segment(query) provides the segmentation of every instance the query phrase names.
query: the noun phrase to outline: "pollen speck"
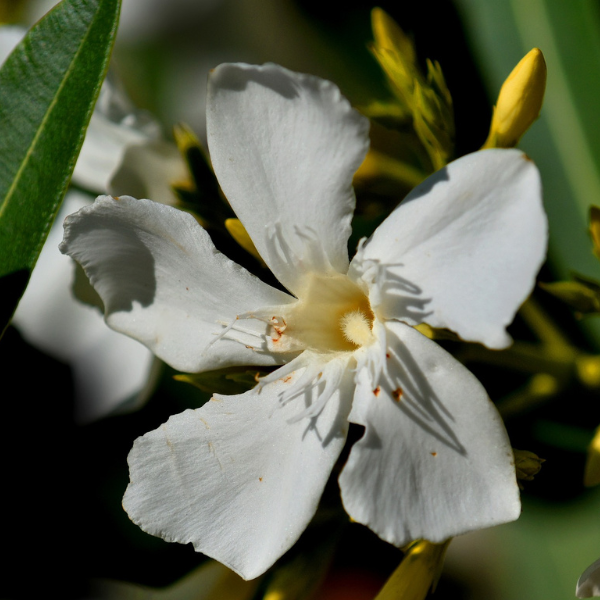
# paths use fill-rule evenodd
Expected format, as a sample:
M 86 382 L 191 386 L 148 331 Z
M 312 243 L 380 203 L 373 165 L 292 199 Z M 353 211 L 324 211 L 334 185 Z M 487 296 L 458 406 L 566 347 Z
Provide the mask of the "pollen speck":
M 431 452 L 430 454 L 434 457 L 438 456 L 437 455 L 437 452 Z
M 263 478 L 261 477 L 259 477 L 259 481 L 262 482 L 263 480 Z
M 379 396 L 381 391 L 381 390 L 380 386 L 377 386 L 373 391 L 373 392 L 375 396 Z
M 393 399 L 397 402 L 398 402 L 401 400 L 403 393 L 403 392 L 402 388 L 399 387 L 392 392 Z

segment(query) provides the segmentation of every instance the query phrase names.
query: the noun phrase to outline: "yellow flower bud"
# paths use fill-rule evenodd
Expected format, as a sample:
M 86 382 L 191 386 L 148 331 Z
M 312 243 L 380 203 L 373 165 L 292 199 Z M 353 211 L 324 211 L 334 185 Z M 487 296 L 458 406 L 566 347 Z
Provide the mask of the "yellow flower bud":
M 482 148 L 509 148 L 515 146 L 521 137 L 539 116 L 541 109 L 545 90 L 547 73 L 546 64 L 542 53 L 538 48 L 534 48 L 518 63 L 502 86 L 495 106 L 488 138 Z
M 412 600 L 424 600 L 430 589 L 434 591 L 442 570 L 445 554 L 451 539 L 440 544 L 436 544 L 423 540 L 411 544 L 406 551 L 406 555 L 398 567 L 391 576 L 377 596 L 375 600 L 391 600 L 395 599 Z
M 264 263 L 252 240 L 241 222 L 235 218 L 230 218 L 225 220 L 225 226 L 228 232 L 241 247 L 257 259 L 264 265 Z

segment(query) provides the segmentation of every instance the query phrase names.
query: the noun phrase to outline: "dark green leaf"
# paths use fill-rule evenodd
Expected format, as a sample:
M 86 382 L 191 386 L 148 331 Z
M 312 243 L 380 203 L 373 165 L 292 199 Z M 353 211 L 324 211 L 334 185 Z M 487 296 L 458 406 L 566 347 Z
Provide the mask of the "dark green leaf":
M 0 331 L 4 330 L 24 290 L 68 185 L 100 87 L 105 76 L 118 22 L 120 0 L 64 0 L 31 29 L 0 70 Z

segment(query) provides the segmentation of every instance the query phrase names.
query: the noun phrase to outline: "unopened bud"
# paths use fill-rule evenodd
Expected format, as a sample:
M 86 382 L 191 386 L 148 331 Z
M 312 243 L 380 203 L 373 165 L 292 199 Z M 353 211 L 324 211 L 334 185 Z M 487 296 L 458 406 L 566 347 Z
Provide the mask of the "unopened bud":
M 257 259 L 261 264 L 265 264 L 262 259 L 252 240 L 241 222 L 236 218 L 230 218 L 225 220 L 225 226 L 227 230 L 237 243 L 245 250 Z
M 542 53 L 538 48 L 534 48 L 520 61 L 502 85 L 494 111 L 489 134 L 483 148 L 507 148 L 514 147 L 522 136 L 539 116 L 543 102 L 547 73 L 546 64 Z
M 546 461 L 530 451 L 518 450 L 513 448 L 513 452 L 515 461 L 516 476 L 518 480 L 531 481 L 533 480 L 535 475 L 540 471 L 542 463 Z
M 446 552 L 452 538 L 437 544 L 422 540 L 414 542 L 404 549 L 406 554 L 399 566 L 394 572 L 374 600 L 419 599 L 425 598 L 430 590 L 434 591 L 441 573 Z

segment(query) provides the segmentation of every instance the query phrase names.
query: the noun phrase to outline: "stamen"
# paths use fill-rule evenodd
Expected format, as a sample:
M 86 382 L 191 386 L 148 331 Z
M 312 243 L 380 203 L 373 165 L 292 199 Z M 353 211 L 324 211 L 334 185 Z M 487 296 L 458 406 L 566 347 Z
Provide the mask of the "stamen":
M 224 329 L 219 333 L 208 343 L 204 353 L 205 353 L 216 343 L 225 337 L 232 330 L 251 335 L 260 339 L 264 336 L 261 334 L 254 331 L 245 329 L 239 325 L 239 320 L 252 319 L 257 319 L 269 323 L 263 317 L 254 315 L 256 314 L 249 312 L 238 315 L 228 324 L 218 320 L 218 324 L 223 325 Z M 234 340 L 235 341 L 242 342 L 239 340 Z

